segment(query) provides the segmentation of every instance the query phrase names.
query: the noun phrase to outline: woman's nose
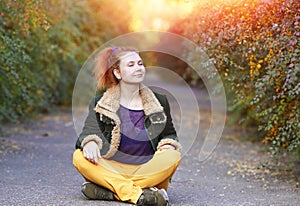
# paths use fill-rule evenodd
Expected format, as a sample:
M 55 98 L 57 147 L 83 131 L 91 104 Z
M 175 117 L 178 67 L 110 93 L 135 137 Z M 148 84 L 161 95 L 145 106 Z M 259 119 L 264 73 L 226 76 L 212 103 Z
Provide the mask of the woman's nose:
M 136 70 L 139 71 L 143 69 L 145 67 L 142 65 L 137 65 Z

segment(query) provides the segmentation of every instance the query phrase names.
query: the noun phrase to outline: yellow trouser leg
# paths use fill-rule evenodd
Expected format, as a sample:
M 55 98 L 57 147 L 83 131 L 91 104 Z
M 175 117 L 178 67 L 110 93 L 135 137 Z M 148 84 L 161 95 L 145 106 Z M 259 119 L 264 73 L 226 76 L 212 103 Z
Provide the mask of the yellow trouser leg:
M 114 166 L 116 162 L 104 159 L 100 159 L 98 165 L 93 164 L 84 158 L 81 150 L 77 149 L 73 155 L 73 163 L 77 170 L 87 179 L 95 183 L 111 190 L 117 195 L 120 200 L 129 202 L 136 203 L 138 199 L 142 193 L 141 187 L 134 185 L 134 183 L 131 179 L 127 178 L 120 174 L 121 173 L 115 169 L 119 166 Z
M 165 189 L 167 192 L 170 180 L 171 177 L 167 179 L 154 187 L 157 187 L 159 189 Z
M 161 151 L 157 151 L 153 157 L 150 161 L 146 163 L 141 165 L 140 167 L 131 178 L 134 182 L 135 185 L 139 185 L 142 188 L 147 188 L 155 186 L 157 186 L 161 188 L 167 189 L 169 180 L 172 176 L 176 170 L 181 160 L 181 156 L 179 152 L 174 150 L 165 150 Z

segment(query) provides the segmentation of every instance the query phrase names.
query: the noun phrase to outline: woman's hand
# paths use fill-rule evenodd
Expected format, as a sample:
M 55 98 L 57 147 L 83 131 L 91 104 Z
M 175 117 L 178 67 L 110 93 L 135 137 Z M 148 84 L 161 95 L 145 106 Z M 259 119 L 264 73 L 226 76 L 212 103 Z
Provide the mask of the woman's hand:
M 101 158 L 100 151 L 96 142 L 95 141 L 92 141 L 88 142 L 88 143 L 84 145 L 83 149 L 83 153 L 84 157 L 92 163 L 96 164 L 97 166 L 98 162 L 98 159 Z
M 171 145 L 167 144 L 165 145 L 164 145 L 160 147 L 159 148 L 160 151 L 165 150 L 166 150 L 170 149 L 175 150 L 175 147 Z

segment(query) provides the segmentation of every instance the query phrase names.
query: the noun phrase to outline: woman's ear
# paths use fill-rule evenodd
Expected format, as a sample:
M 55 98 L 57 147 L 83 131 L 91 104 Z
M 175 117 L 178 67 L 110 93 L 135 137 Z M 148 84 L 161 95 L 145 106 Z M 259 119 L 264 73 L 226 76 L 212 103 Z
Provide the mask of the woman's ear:
M 116 69 L 114 69 L 113 72 L 114 76 L 119 80 L 121 80 L 121 78 L 120 71 Z

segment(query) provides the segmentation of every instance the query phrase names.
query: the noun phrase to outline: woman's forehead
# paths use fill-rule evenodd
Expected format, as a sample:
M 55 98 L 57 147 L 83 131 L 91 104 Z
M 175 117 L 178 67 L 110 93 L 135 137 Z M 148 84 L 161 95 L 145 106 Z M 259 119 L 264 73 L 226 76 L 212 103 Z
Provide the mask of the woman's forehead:
M 137 61 L 141 60 L 141 58 L 138 53 L 134 52 L 126 52 L 125 54 L 120 57 L 120 61 L 122 62 Z

